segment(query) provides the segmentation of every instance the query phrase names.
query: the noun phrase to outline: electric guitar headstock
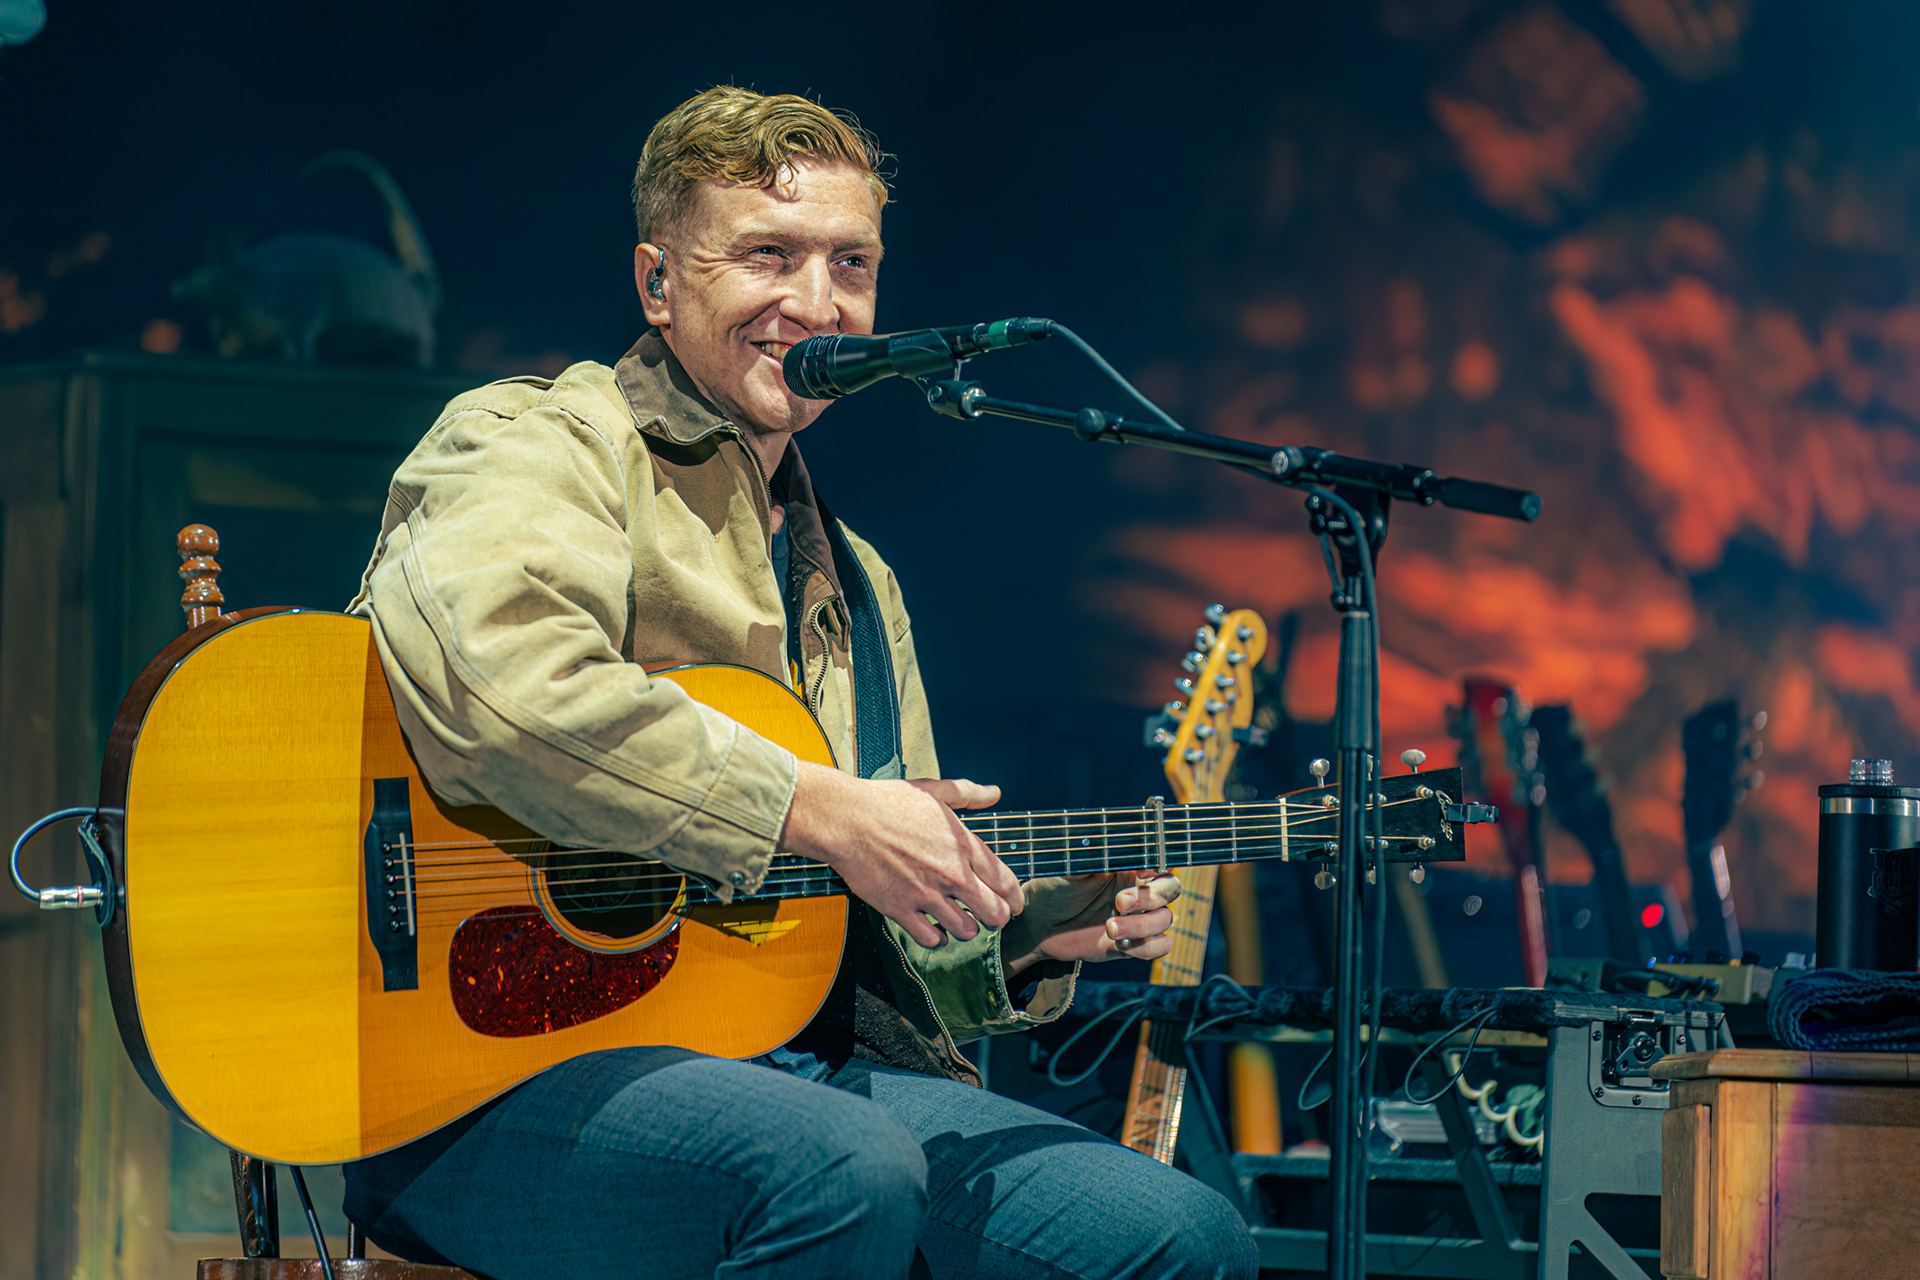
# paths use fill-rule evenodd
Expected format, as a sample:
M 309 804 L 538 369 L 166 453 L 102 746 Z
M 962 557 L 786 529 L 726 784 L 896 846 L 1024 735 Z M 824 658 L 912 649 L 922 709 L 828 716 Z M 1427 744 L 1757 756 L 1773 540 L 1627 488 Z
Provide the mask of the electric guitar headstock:
M 1682 724 L 1682 745 L 1685 767 L 1682 807 L 1685 837 L 1689 846 L 1712 844 L 1730 823 L 1735 805 L 1764 781 L 1764 773 L 1756 767 L 1742 774 L 1743 767 L 1760 756 L 1764 744 L 1758 736 L 1768 720 L 1764 711 L 1743 719 L 1735 701 L 1729 700 L 1708 704 Z
M 1609 793 L 1612 783 L 1597 772 L 1581 726 L 1574 717 L 1570 707 L 1563 704 L 1533 708 L 1527 720 L 1536 735 L 1537 759 L 1549 811 L 1562 828 L 1577 838 L 1589 850 L 1613 843 L 1613 827 Z
M 1181 662 L 1186 673 L 1173 683 L 1181 697 L 1166 704 L 1164 716 L 1178 725 L 1158 729 L 1153 736 L 1154 745 L 1165 746 L 1164 770 L 1178 804 L 1220 800 L 1240 744 L 1249 739 L 1255 706 L 1249 676 L 1264 654 L 1267 642 L 1266 625 L 1255 611 L 1248 609 L 1229 611 L 1217 603 L 1205 609 L 1205 624 L 1195 631 L 1193 650 Z
M 1530 710 L 1513 685 L 1483 677 L 1467 677 L 1463 682 L 1463 701 L 1455 716 L 1453 735 L 1461 742 L 1460 762 L 1468 793 L 1516 818 L 1538 808 L 1545 798 L 1539 775 L 1537 736 L 1529 726 Z

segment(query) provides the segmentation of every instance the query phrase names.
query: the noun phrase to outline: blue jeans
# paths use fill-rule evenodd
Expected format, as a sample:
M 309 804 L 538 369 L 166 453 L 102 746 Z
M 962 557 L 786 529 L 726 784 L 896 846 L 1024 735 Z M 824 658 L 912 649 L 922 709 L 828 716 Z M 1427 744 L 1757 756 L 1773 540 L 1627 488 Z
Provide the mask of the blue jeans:
M 1254 1277 L 1257 1257 L 1245 1225 L 1226 1199 L 1194 1180 L 1076 1125 L 967 1085 L 854 1060 L 838 1067 L 784 1050 L 746 1063 L 668 1048 L 632 1048 L 593 1054 L 553 1068 L 512 1092 L 474 1121 L 347 1168 L 347 1211 L 381 1245 L 405 1256 L 444 1258 L 499 1280 L 587 1280 L 600 1277 L 859 1278 L 915 1277 L 1044 1280 L 1066 1277 Z

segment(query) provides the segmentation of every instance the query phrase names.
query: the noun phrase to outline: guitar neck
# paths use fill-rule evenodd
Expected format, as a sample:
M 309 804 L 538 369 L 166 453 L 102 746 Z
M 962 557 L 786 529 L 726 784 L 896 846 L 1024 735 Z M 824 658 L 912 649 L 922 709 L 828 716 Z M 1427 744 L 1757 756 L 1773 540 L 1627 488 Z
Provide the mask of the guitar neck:
M 1009 814 L 964 812 L 955 815 L 1022 879 L 1190 867 L 1328 857 L 1334 852 L 1339 810 L 1334 788 L 1320 788 L 1269 801 L 1039 811 Z M 1461 785 L 1457 768 L 1382 778 L 1379 810 L 1369 795 L 1364 820 L 1369 826 L 1378 811 L 1386 857 L 1395 861 L 1457 861 L 1465 856 L 1457 822 L 1486 820 L 1482 816 L 1446 818 Z M 788 898 L 846 894 L 846 884 L 828 865 L 780 853 L 755 896 Z M 687 892 L 695 905 L 718 901 L 712 892 L 693 882 Z

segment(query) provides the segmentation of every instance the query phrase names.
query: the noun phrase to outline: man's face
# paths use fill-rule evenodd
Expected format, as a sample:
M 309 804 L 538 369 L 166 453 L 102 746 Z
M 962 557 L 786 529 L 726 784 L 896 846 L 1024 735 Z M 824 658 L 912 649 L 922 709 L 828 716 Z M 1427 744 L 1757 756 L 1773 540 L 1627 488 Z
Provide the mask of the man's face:
M 707 397 L 734 422 L 758 434 L 791 433 L 809 425 L 827 403 L 795 396 L 784 383 L 781 360 L 788 347 L 815 334 L 872 332 L 881 246 L 879 211 L 862 175 L 847 163 L 801 160 L 765 189 L 709 179 L 698 186 L 690 210 L 672 225 L 654 230 L 654 244 L 667 252 L 662 300 L 648 296 L 645 277 L 656 261 L 645 244 L 636 251 L 636 278 L 649 321 L 659 326 L 670 348 Z

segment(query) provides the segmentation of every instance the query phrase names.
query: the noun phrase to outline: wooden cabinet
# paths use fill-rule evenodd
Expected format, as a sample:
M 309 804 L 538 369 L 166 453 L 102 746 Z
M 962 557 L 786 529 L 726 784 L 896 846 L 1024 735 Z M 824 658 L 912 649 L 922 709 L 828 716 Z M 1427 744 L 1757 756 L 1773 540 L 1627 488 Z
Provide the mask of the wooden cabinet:
M 452 396 L 479 379 L 246 365 L 127 355 L 0 369 L 0 834 L 8 839 L 43 812 L 96 800 L 101 744 L 123 691 L 148 658 L 182 629 L 174 532 L 197 519 L 221 531 L 222 585 L 232 606 L 292 603 L 339 609 L 349 601 L 372 546 L 390 472 Z M 99 964 L 98 930 L 83 912 L 39 912 L 11 891 L 0 892 L 0 1273 L 6 1280 L 186 1276 L 194 1257 L 234 1251 L 231 1203 L 221 1151 L 164 1114 L 131 1072 L 113 1025 Z M 69 827 L 35 841 L 24 861 L 36 885 L 78 882 L 78 850 Z M 288 1243 L 300 1241 L 296 1212 L 288 1221 Z
M 1920 1200 L 1913 1188 L 1920 1171 L 1920 1055 L 1730 1049 L 1670 1057 L 1654 1065 L 1655 1077 L 1672 1081 L 1670 1109 L 1662 1116 L 1662 1271 L 1673 1280 L 1860 1280 L 1920 1276 Z

